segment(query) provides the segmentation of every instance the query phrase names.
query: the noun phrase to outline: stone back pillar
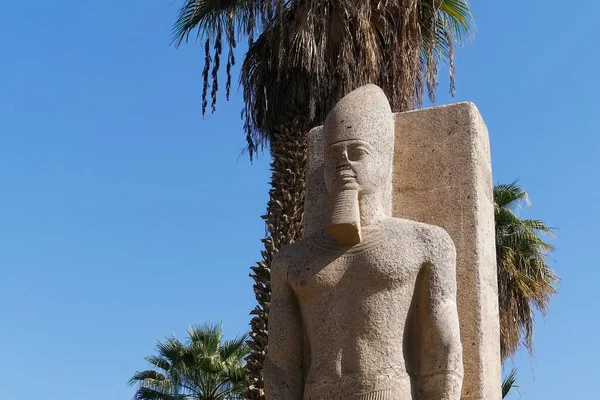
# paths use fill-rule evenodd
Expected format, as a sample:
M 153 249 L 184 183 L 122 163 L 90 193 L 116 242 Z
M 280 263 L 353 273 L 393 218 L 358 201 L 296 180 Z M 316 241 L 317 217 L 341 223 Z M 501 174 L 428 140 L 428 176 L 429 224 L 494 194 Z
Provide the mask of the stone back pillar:
M 451 235 L 457 250 L 457 300 L 463 350 L 464 374 L 462 400 L 501 400 L 501 370 L 493 205 L 490 149 L 487 129 L 475 105 L 471 103 L 460 103 L 396 114 L 396 136 L 393 180 L 393 216 L 422 222 L 443 227 Z M 309 132 L 304 225 L 306 236 L 324 228 L 332 209 L 327 201 L 323 170 L 321 126 Z
M 501 398 L 501 362 L 500 358 L 497 275 L 495 251 L 494 216 L 490 148 L 487 129 L 475 105 L 470 102 L 450 105 L 396 114 L 396 135 L 393 192 L 393 215 L 442 227 L 449 233 L 455 244 L 457 252 L 457 300 L 463 350 L 464 375 L 462 400 L 496 400 Z

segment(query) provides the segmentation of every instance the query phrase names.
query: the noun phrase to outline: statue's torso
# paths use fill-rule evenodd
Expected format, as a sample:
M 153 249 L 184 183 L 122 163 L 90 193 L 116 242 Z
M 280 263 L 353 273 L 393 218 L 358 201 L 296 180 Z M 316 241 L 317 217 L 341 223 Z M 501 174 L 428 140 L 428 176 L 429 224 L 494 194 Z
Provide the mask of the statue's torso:
M 363 242 L 350 249 L 341 247 L 332 239 L 323 234 L 307 238 L 289 249 L 288 281 L 297 296 L 305 332 L 305 363 L 307 367 L 304 400 L 340 399 L 396 399 L 412 391 L 403 349 L 406 337 L 412 333 L 405 329 L 418 272 L 427 258 L 423 245 L 429 226 L 408 221 L 389 218 L 374 230 L 366 231 Z

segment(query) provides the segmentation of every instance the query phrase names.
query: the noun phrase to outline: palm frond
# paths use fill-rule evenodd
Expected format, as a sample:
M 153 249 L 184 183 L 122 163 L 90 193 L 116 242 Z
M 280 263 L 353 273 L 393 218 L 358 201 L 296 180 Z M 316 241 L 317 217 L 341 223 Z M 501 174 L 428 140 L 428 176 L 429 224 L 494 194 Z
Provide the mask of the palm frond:
M 455 44 L 461 44 L 467 39 L 474 35 L 475 25 L 467 0 L 424 0 L 420 2 L 421 12 L 422 42 L 420 55 L 421 75 L 418 80 L 417 91 L 417 97 L 422 99 L 422 87 L 426 84 L 430 100 L 434 104 L 437 85 L 438 65 L 440 61 L 445 61 L 449 64 L 450 84 L 450 93 L 454 98 L 455 82 L 454 49 Z
M 525 205 L 530 205 L 528 194 L 519 186 L 518 179 L 508 184 L 499 184 L 494 187 L 494 201 L 497 207 L 509 209 L 509 211 L 516 212 L 521 205 L 521 203 L 525 203 Z
M 520 219 L 516 212 L 523 203 L 528 204 L 529 200 L 527 193 L 515 181 L 509 184 L 495 185 L 494 190 L 496 242 L 496 256 L 497 260 L 501 334 L 501 351 L 503 359 L 513 355 L 521 344 L 531 353 L 533 353 L 534 308 L 546 315 L 552 296 L 556 295 L 559 279 L 547 262 L 548 256 L 554 251 L 554 247 L 545 241 L 545 237 L 553 237 L 553 230 L 542 221 L 533 219 Z
M 162 393 L 158 391 L 148 388 L 140 387 L 136 392 L 133 398 L 135 400 L 186 400 L 188 396 L 175 394 L 174 395 Z
M 236 28 L 242 32 L 246 32 L 251 21 L 252 17 L 251 15 L 254 8 L 253 2 L 248 0 L 186 0 L 184 4 L 181 8 L 176 22 L 173 27 L 173 41 L 176 46 L 188 41 L 191 33 L 196 31 L 196 38 L 200 40 L 207 38 L 214 40 L 219 34 Z M 236 43 L 232 43 L 234 47 Z
M 516 377 L 517 369 L 513 368 L 507 377 L 503 380 L 502 385 L 502 399 L 504 399 L 512 389 L 517 389 L 519 385 L 516 385 Z
M 187 43 L 191 34 L 196 31 L 196 39 L 204 43 L 204 52 L 205 60 L 202 75 L 203 79 L 202 100 L 202 113 L 205 114 L 208 104 L 208 88 L 211 87 L 210 97 L 212 111 L 216 111 L 217 95 L 219 88 L 219 77 L 218 73 L 221 67 L 221 57 L 225 44 L 227 48 L 226 71 L 226 96 L 229 100 L 232 79 L 231 70 L 235 62 L 234 50 L 237 45 L 237 39 L 241 34 L 253 38 L 256 27 L 256 18 L 262 1 L 254 0 L 186 0 L 179 12 L 178 18 L 173 27 L 173 42 L 177 48 L 183 43 Z
M 248 335 L 244 335 L 233 339 L 234 340 L 225 341 L 222 345 L 220 349 L 220 358 L 225 361 L 234 360 L 239 358 L 240 356 L 244 357 L 248 354 L 249 349 L 246 343 L 248 339 Z
M 191 325 L 188 329 L 188 335 L 192 343 L 199 342 L 204 342 L 215 341 L 220 342 L 222 338 L 222 324 L 206 323 L 200 325 Z
M 468 2 L 465 0 L 443 0 L 439 7 L 439 14 L 449 22 L 455 36 L 460 43 L 465 36 L 471 38 L 476 28 L 474 20 Z
M 164 357 L 150 356 L 151 357 L 147 357 L 144 359 L 154 366 L 161 369 L 165 371 L 169 371 L 170 370 L 172 366 L 170 362 L 166 359 Z
M 157 342 L 155 345 L 159 353 L 160 357 L 169 362 L 173 367 L 177 364 L 181 363 L 184 352 L 184 345 L 180 341 L 173 337 L 169 337 L 163 342 Z
M 152 370 L 147 370 L 143 371 L 139 371 L 135 373 L 129 381 L 128 384 L 131 386 L 135 384 L 139 384 L 143 382 L 148 380 L 161 381 L 165 381 L 167 378 L 162 374 L 156 371 Z

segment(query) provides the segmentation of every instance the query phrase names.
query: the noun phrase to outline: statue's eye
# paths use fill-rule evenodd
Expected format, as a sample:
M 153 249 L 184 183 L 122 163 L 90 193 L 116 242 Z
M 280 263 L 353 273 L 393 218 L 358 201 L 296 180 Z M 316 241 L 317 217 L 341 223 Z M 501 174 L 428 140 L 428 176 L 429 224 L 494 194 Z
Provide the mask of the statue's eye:
M 362 146 L 352 146 L 352 147 L 348 149 L 348 157 L 350 161 L 355 161 L 360 159 L 364 156 L 368 154 L 368 150 L 366 147 Z

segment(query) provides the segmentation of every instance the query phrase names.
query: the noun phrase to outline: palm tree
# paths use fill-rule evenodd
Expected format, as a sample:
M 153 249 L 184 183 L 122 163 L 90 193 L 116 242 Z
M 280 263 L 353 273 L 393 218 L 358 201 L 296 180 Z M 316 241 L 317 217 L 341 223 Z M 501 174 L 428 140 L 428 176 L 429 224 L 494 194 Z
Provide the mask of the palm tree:
M 518 386 L 516 383 L 516 375 L 517 371 L 516 368 L 513 368 L 507 377 L 503 380 L 502 385 L 502 399 L 506 398 L 506 396 L 510 393 L 512 389 L 517 389 L 518 391 Z
M 306 154 L 306 133 L 310 127 L 321 124 L 332 106 L 348 92 L 367 83 L 375 83 L 384 89 L 395 111 L 405 111 L 421 105 L 426 89 L 432 101 L 436 89 L 439 62 L 446 61 L 450 64 L 451 92 L 454 86 L 454 44 L 470 33 L 473 23 L 467 0 L 336 0 L 320 1 L 298 0 L 185 0 L 174 28 L 175 43 L 180 46 L 195 31 L 204 44 L 205 60 L 203 75 L 203 113 L 208 109 L 209 99 L 213 112 L 216 108 L 222 52 L 227 46 L 226 79 L 225 89 L 227 98 L 231 87 L 231 67 L 235 62 L 234 49 L 240 36 L 249 40 L 241 71 L 244 101 L 243 116 L 248 149 L 251 160 L 255 152 L 267 146 L 273 159 L 270 196 L 265 219 L 269 234 L 264 240 L 263 259 L 251 268 L 257 305 L 252 312 L 250 340 L 252 351 L 247 360 L 248 399 L 262 399 L 262 367 L 267 348 L 267 331 L 270 295 L 270 262 L 277 250 L 302 237 Z
M 522 343 L 531 354 L 533 350 L 534 308 L 546 316 L 551 298 L 557 291 L 559 279 L 547 262 L 547 257 L 554 251 L 554 247 L 544 241 L 545 237 L 554 235 L 552 231 L 543 221 L 530 219 L 520 219 L 515 211 L 523 204 L 529 204 L 528 194 L 515 182 L 508 184 L 499 184 L 494 187 L 495 222 L 496 242 L 496 254 L 498 269 L 499 301 L 501 337 L 501 354 L 503 360 L 513 355 Z
M 145 358 L 155 368 L 139 372 L 135 372 L 128 385 L 139 385 L 133 399 L 138 400 L 241 400 L 245 384 L 243 358 L 247 356 L 249 349 L 245 343 L 247 339 L 246 335 L 227 341 L 223 341 L 222 334 L 222 326 L 206 324 L 201 326 L 191 326 L 188 330 L 188 341 L 184 344 L 172 336 L 164 341 L 156 344 L 158 355 Z
M 273 125 L 290 113 L 300 113 L 314 123 L 321 122 L 333 104 L 353 89 L 367 83 L 376 83 L 384 89 L 395 111 L 405 111 L 421 104 L 426 86 L 432 101 L 435 96 L 439 62 L 448 60 L 450 67 L 451 93 L 454 89 L 454 43 L 462 43 L 464 35 L 471 35 L 473 22 L 467 0 L 337 0 L 319 1 L 297 0 L 185 0 L 173 29 L 176 47 L 187 41 L 195 30 L 195 37 L 204 43 L 205 61 L 203 72 L 203 114 L 208 109 L 209 99 L 213 112 L 216 107 L 222 54 L 227 46 L 225 95 L 229 97 L 232 82 L 231 69 L 235 62 L 234 50 L 240 37 L 248 37 L 249 45 L 242 71 L 248 148 L 251 154 L 271 142 Z

